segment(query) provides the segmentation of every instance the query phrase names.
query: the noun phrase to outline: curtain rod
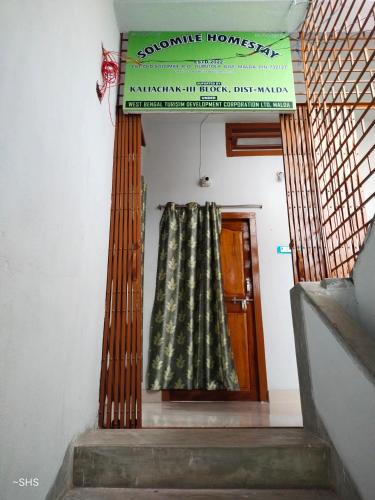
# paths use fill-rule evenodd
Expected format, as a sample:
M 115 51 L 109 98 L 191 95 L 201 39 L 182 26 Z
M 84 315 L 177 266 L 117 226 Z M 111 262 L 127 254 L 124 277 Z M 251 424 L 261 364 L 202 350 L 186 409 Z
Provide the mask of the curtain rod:
M 239 205 L 217 205 L 218 208 L 236 208 L 238 209 L 243 208 L 262 209 L 262 205 L 260 204 L 241 204 Z M 156 207 L 160 210 L 166 207 L 166 205 L 160 204 Z M 175 204 L 175 207 L 185 207 L 188 205 L 184 204 Z M 204 205 L 197 205 L 201 207 Z

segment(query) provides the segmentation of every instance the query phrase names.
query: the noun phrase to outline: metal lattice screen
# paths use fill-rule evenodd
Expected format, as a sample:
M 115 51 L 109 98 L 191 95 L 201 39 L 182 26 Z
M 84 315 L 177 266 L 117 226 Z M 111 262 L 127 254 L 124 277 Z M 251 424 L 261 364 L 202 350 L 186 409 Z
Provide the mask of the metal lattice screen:
M 327 267 L 328 275 L 341 277 L 349 274 L 365 237 L 367 227 L 375 211 L 375 99 L 375 5 L 374 1 L 330 0 L 312 0 L 301 34 L 303 61 L 309 117 L 311 130 L 318 191 L 320 196 L 321 222 L 326 241 Z

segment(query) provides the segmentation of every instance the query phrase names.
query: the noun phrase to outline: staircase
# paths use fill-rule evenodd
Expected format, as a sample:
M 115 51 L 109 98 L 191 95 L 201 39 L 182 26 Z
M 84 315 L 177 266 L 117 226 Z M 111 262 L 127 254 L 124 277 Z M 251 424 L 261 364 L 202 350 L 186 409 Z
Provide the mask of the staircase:
M 297 500 L 332 500 L 337 498 L 330 489 L 332 483 L 330 457 L 330 450 L 324 441 L 302 429 L 274 429 L 169 429 L 107 430 L 93 431 L 83 434 L 76 443 L 74 453 L 73 478 L 74 488 L 65 495 L 64 500 L 133 500 L 190 499 L 194 500 L 215 499 Z

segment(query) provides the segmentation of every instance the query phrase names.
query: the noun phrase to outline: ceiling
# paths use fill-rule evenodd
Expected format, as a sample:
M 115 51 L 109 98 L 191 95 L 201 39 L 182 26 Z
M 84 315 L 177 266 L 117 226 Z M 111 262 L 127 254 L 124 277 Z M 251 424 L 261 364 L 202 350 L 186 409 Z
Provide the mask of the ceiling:
M 188 0 L 114 0 L 116 14 L 119 26 L 121 32 L 136 31 L 204 31 L 219 30 L 223 31 L 294 32 L 299 27 L 305 16 L 308 0 Z

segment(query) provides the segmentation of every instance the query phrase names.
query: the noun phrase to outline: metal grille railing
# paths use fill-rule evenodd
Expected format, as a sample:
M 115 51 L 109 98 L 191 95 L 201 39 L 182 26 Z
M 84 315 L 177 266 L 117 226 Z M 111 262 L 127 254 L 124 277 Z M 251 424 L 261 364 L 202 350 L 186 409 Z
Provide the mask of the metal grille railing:
M 313 143 L 315 167 L 320 201 L 322 226 L 327 246 L 328 275 L 342 277 L 350 273 L 359 250 L 364 240 L 368 224 L 374 215 L 375 201 L 375 84 L 375 5 L 374 1 L 358 0 L 312 0 L 301 34 L 303 61 L 308 109 Z

